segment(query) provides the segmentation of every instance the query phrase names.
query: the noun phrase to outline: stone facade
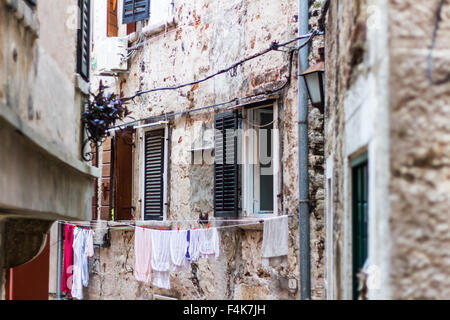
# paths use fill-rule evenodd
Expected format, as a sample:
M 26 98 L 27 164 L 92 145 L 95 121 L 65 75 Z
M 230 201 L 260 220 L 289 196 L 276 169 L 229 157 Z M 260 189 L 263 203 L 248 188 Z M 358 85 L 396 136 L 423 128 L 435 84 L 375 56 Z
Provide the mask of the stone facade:
M 0 265 L 0 297 L 3 298 L 3 270 L 21 265 L 35 257 L 42 249 L 51 224 L 58 219 L 86 219 L 91 209 L 90 205 L 93 189 L 93 179 L 99 172 L 81 160 L 81 142 L 83 138 L 80 122 L 82 103 L 88 88 L 88 82 L 82 82 L 76 74 L 76 52 L 78 1 L 65 0 L 38 1 L 36 7 L 22 0 L 0 0 L 0 132 L 2 139 L 0 150 L 0 177 L 0 223 L 3 227 L 0 231 L 1 260 Z
M 278 214 L 291 214 L 289 221 L 289 254 L 286 259 L 266 263 L 261 259 L 262 225 L 256 228 L 233 228 L 221 230 L 221 256 L 216 260 L 202 260 L 191 265 L 189 271 L 171 275 L 171 291 L 163 290 L 136 282 L 133 275 L 134 259 L 134 232 L 130 230 L 111 231 L 111 247 L 97 249 L 91 268 L 91 283 L 85 294 L 85 299 L 156 299 L 160 296 L 168 296 L 180 299 L 299 299 L 298 155 L 297 96 L 297 54 L 294 55 L 291 82 L 275 100 L 278 111 L 280 159 Z M 296 37 L 298 28 L 298 0 L 282 1 L 174 1 L 174 22 L 151 29 L 152 20 L 147 24 L 138 21 L 137 34 L 128 35 L 133 47 L 143 41 L 130 60 L 130 71 L 115 77 L 94 77 L 91 82 L 96 83 L 102 78 L 117 93 L 120 89 L 125 96 L 131 96 L 138 90 L 175 85 L 199 79 L 231 65 L 237 61 L 269 47 L 272 41 L 282 42 Z M 205 214 L 214 222 L 213 190 L 214 186 L 213 165 L 207 163 L 191 164 L 191 150 L 202 145 L 201 135 L 214 126 L 214 114 L 209 110 L 170 118 L 169 150 L 168 207 L 165 222 L 148 224 L 155 227 L 174 228 L 179 226 L 183 228 L 195 226 L 200 213 Z M 272 52 L 239 66 L 235 75 L 223 74 L 203 83 L 176 90 L 156 92 L 137 97 L 130 105 L 135 119 L 197 108 L 252 95 L 265 90 L 280 87 L 289 76 L 289 52 Z M 311 233 L 312 299 L 320 299 L 324 296 L 323 273 L 323 243 L 324 235 L 323 196 L 323 116 L 318 109 L 311 107 L 309 118 L 310 126 L 310 196 L 313 201 L 311 207 Z M 134 135 L 133 188 L 133 206 L 136 220 L 142 220 L 140 166 L 142 158 L 140 151 L 142 131 L 138 129 Z M 106 1 L 96 1 L 95 10 L 94 48 L 106 36 Z M 317 36 L 312 43 L 311 62 L 317 61 L 322 38 Z M 311 25 L 316 27 L 321 1 L 316 1 L 311 7 Z M 288 291 L 282 284 L 288 279 L 296 279 L 297 290 Z M 93 51 L 94 75 L 96 62 L 101 52 Z M 123 24 L 119 29 L 119 36 L 127 36 Z M 119 0 L 119 23 L 121 9 Z
M 325 125 L 326 187 L 326 296 L 330 299 L 352 299 L 352 259 L 351 180 L 350 161 L 363 152 L 368 152 L 369 195 L 368 220 L 368 267 L 372 270 L 369 277 L 370 283 L 366 297 L 373 299 L 448 299 L 448 263 L 445 246 L 448 242 L 448 222 L 446 210 L 449 206 L 448 167 L 448 118 L 449 82 L 432 85 L 427 77 L 428 61 L 439 1 L 399 1 L 367 0 L 363 1 L 331 1 L 326 22 L 326 106 Z M 448 28 L 448 6 L 443 6 L 434 55 L 433 79 L 442 79 L 448 74 L 449 66 L 445 50 L 447 43 L 444 35 Z

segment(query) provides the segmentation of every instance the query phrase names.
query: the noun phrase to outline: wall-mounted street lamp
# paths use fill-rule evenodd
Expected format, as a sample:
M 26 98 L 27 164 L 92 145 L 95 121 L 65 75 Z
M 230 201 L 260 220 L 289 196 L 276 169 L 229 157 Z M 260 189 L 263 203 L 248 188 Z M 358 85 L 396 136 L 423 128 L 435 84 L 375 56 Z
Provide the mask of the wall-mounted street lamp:
M 300 75 L 304 78 L 308 92 L 308 94 L 312 104 L 316 107 L 318 107 L 323 113 L 324 109 L 324 103 L 325 99 L 324 90 L 325 85 L 324 84 L 324 61 L 319 61 L 318 63 L 311 66 L 304 72 Z

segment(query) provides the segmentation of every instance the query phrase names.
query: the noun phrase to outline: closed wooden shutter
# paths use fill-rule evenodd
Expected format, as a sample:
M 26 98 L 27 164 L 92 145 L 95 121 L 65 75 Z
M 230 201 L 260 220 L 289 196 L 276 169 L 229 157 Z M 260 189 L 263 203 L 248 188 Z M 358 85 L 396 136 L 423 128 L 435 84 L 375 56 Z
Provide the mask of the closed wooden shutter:
M 113 146 L 113 141 L 111 137 L 109 137 L 103 142 L 102 149 L 103 149 L 102 156 L 102 162 L 101 166 L 102 170 L 101 186 L 100 213 L 100 220 L 111 220 L 112 198 L 112 194 L 113 186 L 112 179 L 113 158 L 114 149 Z
M 108 6 L 107 13 L 108 11 L 107 20 L 107 36 L 110 37 L 117 37 L 118 35 L 118 28 L 117 7 L 117 1 L 119 0 L 107 0 L 108 2 Z
M 214 200 L 215 216 L 220 217 L 237 217 L 238 213 L 238 175 L 237 152 L 237 137 L 236 133 L 237 125 L 237 114 L 234 112 L 226 112 L 215 115 L 215 153 L 214 176 Z
M 144 220 L 163 220 L 163 194 L 164 190 L 163 186 L 164 174 L 164 129 L 148 131 L 145 134 L 145 140 L 144 181 Z
M 150 0 L 124 0 L 123 13 L 123 19 L 122 24 L 126 24 L 142 20 L 149 18 L 150 14 Z
M 132 178 L 133 172 L 132 161 L 133 139 L 132 132 L 120 131 L 116 134 L 114 168 L 115 184 L 114 208 L 115 220 L 131 220 L 133 216 L 132 205 Z
M 79 6 L 81 15 L 80 19 L 81 23 L 78 32 L 77 55 L 77 73 L 81 75 L 86 81 L 89 81 L 90 54 L 90 0 L 79 0 Z

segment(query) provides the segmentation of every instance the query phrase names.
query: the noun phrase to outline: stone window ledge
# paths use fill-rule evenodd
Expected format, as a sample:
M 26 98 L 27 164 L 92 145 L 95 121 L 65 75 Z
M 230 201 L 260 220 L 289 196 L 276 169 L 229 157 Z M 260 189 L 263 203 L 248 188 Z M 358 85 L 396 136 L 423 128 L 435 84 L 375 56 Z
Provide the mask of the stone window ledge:
M 161 228 L 165 230 L 171 230 L 172 228 L 173 222 L 169 220 L 161 221 L 148 220 L 146 221 L 142 221 L 136 222 L 136 226 L 142 227 L 155 228 Z
M 22 0 L 5 0 L 7 6 L 9 6 L 14 13 L 14 15 L 19 22 L 23 24 L 24 27 L 29 29 L 37 38 L 39 34 L 39 24 L 35 9 L 33 9 L 26 3 Z
M 154 36 L 163 32 L 167 29 L 176 27 L 176 23 L 175 18 L 176 17 L 172 16 L 164 23 L 149 24 L 142 29 L 141 32 L 144 37 L 150 37 Z
M 75 87 L 82 93 L 86 95 L 89 95 L 90 85 L 90 83 L 83 79 L 81 75 L 77 73 L 76 75 L 75 73 Z

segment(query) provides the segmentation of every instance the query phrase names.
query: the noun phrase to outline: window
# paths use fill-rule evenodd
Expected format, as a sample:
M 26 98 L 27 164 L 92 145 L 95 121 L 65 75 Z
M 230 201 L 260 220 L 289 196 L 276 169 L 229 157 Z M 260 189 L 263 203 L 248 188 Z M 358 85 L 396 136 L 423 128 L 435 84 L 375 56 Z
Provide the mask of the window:
M 78 3 L 80 11 L 80 20 L 81 22 L 78 30 L 77 41 L 77 73 L 81 75 L 84 80 L 89 81 L 90 55 L 90 0 L 79 0 Z
M 37 0 L 25 0 L 29 5 L 33 7 L 36 6 Z
M 352 210 L 353 232 L 353 299 L 358 299 L 359 294 L 358 285 L 358 274 L 366 262 L 368 249 L 368 167 L 367 154 L 365 154 L 352 161 Z
M 118 0 L 106 0 L 108 1 L 107 6 L 107 37 L 116 37 L 119 35 L 118 16 Z M 127 30 L 127 35 L 128 35 L 136 31 L 136 22 L 134 22 L 126 24 Z
M 124 0 L 123 5 L 123 9 L 122 24 L 126 24 L 147 19 L 149 18 L 150 14 L 150 4 L 151 0 Z M 155 2 L 158 0 L 154 0 Z
M 161 128 L 145 130 L 143 137 L 142 164 L 143 173 L 142 171 L 143 181 L 142 214 L 144 220 L 163 220 L 166 216 L 167 190 L 167 172 L 168 138 L 168 126 Z
M 107 36 L 110 37 L 117 37 L 118 35 L 118 27 L 117 6 L 117 0 L 107 0 L 108 1 L 107 16 Z
M 243 121 L 242 156 L 242 176 L 243 186 L 242 190 L 243 214 L 245 216 L 256 214 L 269 214 L 278 213 L 278 130 L 276 130 L 277 121 L 276 108 L 272 105 L 266 105 L 244 110 Z
M 265 103 L 243 109 L 241 120 L 236 111 L 232 111 L 216 114 L 215 119 L 214 187 L 215 185 L 214 200 L 215 216 L 222 217 L 237 217 L 241 206 L 243 216 L 263 214 L 278 214 L 279 166 L 279 155 L 277 109 L 274 104 Z

